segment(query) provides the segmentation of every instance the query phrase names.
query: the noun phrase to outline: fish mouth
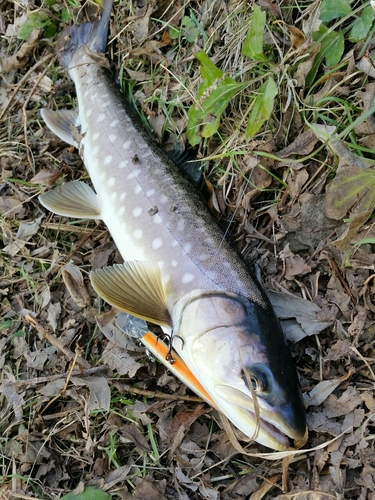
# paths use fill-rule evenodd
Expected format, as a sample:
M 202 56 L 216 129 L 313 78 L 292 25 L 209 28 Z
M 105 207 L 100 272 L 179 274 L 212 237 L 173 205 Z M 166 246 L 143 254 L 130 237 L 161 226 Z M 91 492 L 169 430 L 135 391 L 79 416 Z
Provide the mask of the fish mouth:
M 234 414 L 228 416 L 233 423 L 253 441 L 255 441 L 269 448 L 279 451 L 286 451 L 295 449 L 293 445 L 293 441 L 297 441 L 301 439 L 301 434 L 289 428 L 287 430 L 275 425 L 269 421 L 264 419 L 264 416 L 256 415 L 256 413 L 248 409 L 237 407 L 235 413 L 237 413 L 237 418 Z M 252 435 L 248 428 L 254 429 Z
M 256 404 L 250 396 L 237 388 L 221 384 L 217 384 L 214 389 L 215 395 L 214 399 L 217 405 L 222 411 L 232 422 L 237 427 L 249 438 L 275 450 L 284 451 L 293 449 L 293 441 L 299 441 L 303 438 L 306 429 L 298 424 L 298 419 L 295 418 L 295 412 L 288 406 L 277 406 L 271 407 L 260 397 L 255 396 L 257 400 Z

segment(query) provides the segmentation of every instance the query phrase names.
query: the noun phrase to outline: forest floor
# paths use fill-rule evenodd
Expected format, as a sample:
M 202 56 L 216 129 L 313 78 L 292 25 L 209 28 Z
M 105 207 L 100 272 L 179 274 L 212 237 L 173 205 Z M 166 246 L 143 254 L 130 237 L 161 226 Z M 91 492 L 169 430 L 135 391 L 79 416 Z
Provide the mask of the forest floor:
M 63 27 L 98 15 L 96 4 L 77 0 L 2 0 L 0 4 L 0 231 L 0 374 L 0 498 L 59 498 L 90 485 L 95 487 L 86 498 L 100 500 L 98 489 L 117 499 L 300 499 L 375 499 L 374 284 L 375 133 L 374 13 L 369 2 L 288 0 L 278 3 L 267 0 L 152 0 L 116 1 L 111 20 L 107 60 L 115 79 L 139 109 L 161 147 L 171 150 L 176 141 L 197 146 L 205 175 L 204 186 L 212 210 L 249 266 L 255 264 L 288 336 L 306 402 L 309 433 L 306 444 L 286 461 L 256 443 L 242 443 L 249 455 L 237 451 L 222 428 L 216 412 L 196 397 L 162 365 L 150 359 L 140 345 L 113 327 L 114 311 L 98 299 L 90 283 L 89 270 L 122 261 L 106 227 L 99 222 L 70 219 L 49 214 L 38 201 L 38 194 L 61 182 L 88 178 L 77 150 L 62 142 L 47 129 L 39 113 L 42 108 L 64 109 L 75 105 L 75 87 L 59 64 L 52 48 Z

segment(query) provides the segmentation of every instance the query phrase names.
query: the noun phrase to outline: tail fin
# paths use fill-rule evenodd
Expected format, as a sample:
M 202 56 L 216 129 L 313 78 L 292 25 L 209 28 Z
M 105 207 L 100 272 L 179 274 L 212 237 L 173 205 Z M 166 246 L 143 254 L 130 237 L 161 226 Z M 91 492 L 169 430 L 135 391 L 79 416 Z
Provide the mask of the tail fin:
M 101 0 L 102 6 L 101 18 L 91 22 L 86 22 L 80 25 L 73 25 L 63 30 L 58 39 L 56 45 L 55 50 L 61 65 L 65 68 L 69 67 L 72 58 L 75 52 L 84 45 L 93 52 L 99 52 L 104 53 L 106 48 L 110 16 L 112 10 L 113 0 Z

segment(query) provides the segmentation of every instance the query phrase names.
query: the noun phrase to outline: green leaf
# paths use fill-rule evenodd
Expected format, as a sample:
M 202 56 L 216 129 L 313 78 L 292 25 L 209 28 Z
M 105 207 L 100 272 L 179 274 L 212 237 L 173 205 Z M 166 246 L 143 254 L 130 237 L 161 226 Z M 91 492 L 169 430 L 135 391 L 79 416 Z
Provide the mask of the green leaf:
M 334 66 L 339 63 L 342 57 L 344 50 L 344 36 L 342 32 L 338 33 L 332 31 L 325 41 L 323 45 L 327 44 L 325 47 L 325 52 L 324 54 L 326 65 L 330 67 Z
M 318 31 L 313 34 L 313 40 L 321 44 L 320 50 L 316 56 L 312 67 L 306 79 L 306 85 L 311 86 L 314 82 L 318 70 L 324 59 L 326 65 L 330 67 L 334 66 L 339 63 L 344 51 L 344 38 L 343 34 L 331 30 L 322 24 Z
M 321 5 L 320 18 L 323 22 L 328 22 L 334 19 L 343 17 L 347 15 L 351 14 L 352 11 L 349 0 L 323 0 Z
M 182 36 L 186 38 L 186 40 L 190 43 L 192 43 L 197 39 L 199 32 L 195 25 L 195 24 L 190 17 L 186 16 L 184 16 L 181 21 L 181 28 Z
M 0 330 L 10 328 L 13 324 L 13 320 L 11 319 L 5 319 L 0 322 Z
M 252 59 L 257 60 L 264 60 L 266 59 L 263 53 L 263 40 L 265 25 L 266 18 L 266 14 L 259 7 L 255 5 L 247 34 L 242 47 L 242 54 Z
M 278 92 L 278 89 L 272 77 L 269 77 L 266 83 L 262 85 L 256 98 L 255 97 L 255 102 L 250 113 L 246 131 L 246 137 L 249 138 L 253 137 L 259 130 L 261 128 L 265 121 L 269 119 L 273 110 L 274 104 L 274 99 Z
M 203 81 L 198 90 L 197 96 L 198 98 L 202 97 L 203 93 L 213 84 L 216 79 L 220 79 L 223 75 L 223 71 L 216 67 L 205 52 L 203 50 L 194 55 L 201 63 L 201 68 L 200 68 L 203 79 Z
M 63 23 L 68 24 L 69 22 L 72 18 L 73 17 L 70 11 L 65 7 L 64 7 L 61 12 L 61 19 Z
M 324 203 L 324 210 L 328 217 L 338 220 L 342 219 L 350 211 L 355 207 L 356 213 L 365 212 L 372 212 L 375 208 L 375 172 L 372 168 L 362 169 L 353 166 L 349 166 L 342 169 L 336 176 L 327 186 L 326 191 L 326 195 Z
M 51 20 L 46 12 L 40 11 L 36 11 L 29 14 L 28 18 L 22 25 L 19 31 L 18 38 L 23 40 L 27 40 L 34 29 L 44 29 L 51 24 Z
M 90 487 L 86 487 L 82 493 L 76 495 L 72 492 L 69 493 L 61 498 L 61 500 L 110 500 L 111 496 L 103 491 L 95 489 L 93 486 L 88 486 Z
M 353 42 L 358 42 L 366 37 L 372 25 L 374 17 L 374 9 L 370 6 L 366 6 L 363 10 L 359 19 L 356 20 L 353 25 L 349 36 L 349 40 Z
M 176 28 L 171 26 L 170 28 L 169 26 L 169 30 L 170 38 L 173 39 L 178 39 L 180 35 L 180 31 Z
M 188 114 L 189 119 L 187 129 L 187 137 L 189 141 L 193 146 L 197 145 L 201 141 L 202 137 L 210 137 L 217 131 L 220 121 L 221 116 L 230 101 L 246 84 L 242 83 L 238 83 L 229 76 L 224 76 L 224 73 L 212 63 L 208 56 L 202 50 L 195 55 L 201 63 L 202 82 L 197 93 L 197 102 L 190 107 Z

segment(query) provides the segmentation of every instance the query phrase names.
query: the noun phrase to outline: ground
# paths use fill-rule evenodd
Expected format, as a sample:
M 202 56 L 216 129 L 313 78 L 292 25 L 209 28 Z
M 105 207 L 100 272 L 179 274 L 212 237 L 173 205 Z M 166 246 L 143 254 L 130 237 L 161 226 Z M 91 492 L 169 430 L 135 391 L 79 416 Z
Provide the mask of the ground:
M 302 449 L 283 460 L 259 445 L 240 442 L 248 454 L 237 452 L 214 411 L 185 388 L 163 366 L 148 358 L 142 347 L 113 327 L 114 311 L 98 299 L 89 282 L 89 270 L 122 260 L 103 224 L 52 216 L 39 204 L 38 195 L 58 183 L 88 178 L 78 152 L 55 137 L 40 118 L 40 108 L 71 108 L 75 103 L 74 87 L 58 63 L 53 48 L 58 33 L 67 25 L 98 15 L 95 3 L 72 0 L 2 0 L 0 7 L 1 54 L 0 59 L 0 204 L 2 241 L 0 251 L 1 484 L 0 498 L 59 498 L 90 485 L 120 499 L 358 499 L 375 499 L 374 400 L 374 232 L 372 217 L 375 203 L 374 134 L 373 10 L 369 2 L 337 0 L 318 2 L 287 0 L 279 5 L 268 1 L 119 1 L 114 5 L 107 58 L 114 78 L 140 110 L 146 125 L 164 148 L 171 149 L 177 142 L 194 146 L 205 176 L 200 186 L 213 213 L 249 266 L 256 266 L 289 338 L 306 403 L 309 435 Z M 100 499 L 94 489 L 87 498 Z

